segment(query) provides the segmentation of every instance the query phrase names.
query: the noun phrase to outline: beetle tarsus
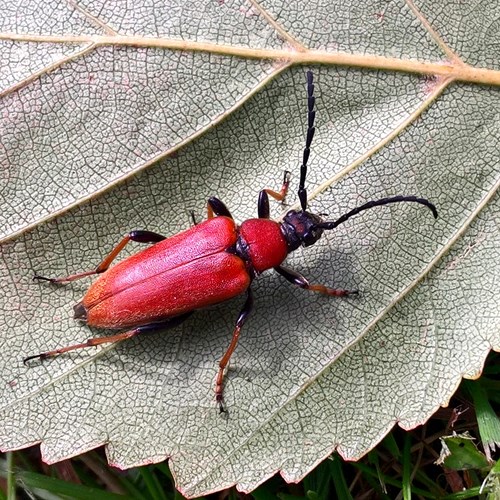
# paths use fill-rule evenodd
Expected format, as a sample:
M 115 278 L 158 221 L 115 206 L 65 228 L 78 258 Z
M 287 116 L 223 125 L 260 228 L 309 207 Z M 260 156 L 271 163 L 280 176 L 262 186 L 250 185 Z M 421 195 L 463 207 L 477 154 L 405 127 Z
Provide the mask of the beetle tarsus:
M 258 206 L 259 218 L 269 218 L 269 204 L 268 195 L 274 198 L 275 200 L 280 201 L 283 206 L 286 206 L 286 202 L 285 202 L 289 187 L 290 183 L 291 176 L 291 172 L 285 169 L 284 173 L 282 186 L 279 192 L 268 188 L 265 189 L 260 192 Z
M 35 274 L 32 279 L 34 281 L 38 281 L 36 280 L 43 281 L 47 281 L 52 283 L 56 283 L 57 281 L 57 280 L 53 278 L 49 278 L 39 275 Z
M 48 357 L 47 354 L 48 353 L 40 353 L 40 354 L 28 356 L 23 359 L 23 364 L 26 366 L 28 366 L 30 361 L 34 359 L 39 359 L 42 361 Z
M 191 209 L 190 211 L 189 209 L 190 218 L 194 226 L 198 225 L 198 220 L 197 222 L 195 211 Z
M 216 401 L 219 407 L 219 414 L 227 413 L 227 410 L 224 405 L 222 395 L 220 394 L 219 393 L 216 397 Z

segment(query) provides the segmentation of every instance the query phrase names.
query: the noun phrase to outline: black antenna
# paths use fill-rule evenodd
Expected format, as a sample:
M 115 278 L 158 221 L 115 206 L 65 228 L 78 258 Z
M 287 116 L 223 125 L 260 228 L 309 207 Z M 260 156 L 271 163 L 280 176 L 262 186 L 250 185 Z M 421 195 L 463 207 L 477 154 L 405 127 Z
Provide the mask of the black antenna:
M 306 138 L 306 144 L 303 153 L 303 160 L 300 171 L 300 178 L 298 194 L 302 210 L 305 211 L 307 207 L 307 192 L 305 188 L 305 182 L 307 171 L 307 164 L 310 153 L 310 148 L 314 135 L 315 130 L 314 123 L 316 113 L 314 110 L 315 99 L 314 95 L 313 73 L 309 70 L 307 74 L 308 111 L 308 126 Z
M 432 211 L 434 218 L 438 217 L 437 209 L 432 203 L 425 199 L 414 196 L 393 196 L 395 197 L 390 197 L 368 202 L 365 204 L 360 206 L 345 214 L 335 221 L 318 223 L 313 226 L 315 228 L 330 230 L 335 228 L 346 221 L 353 216 L 365 210 L 378 206 L 387 205 L 387 204 L 403 202 L 412 202 L 421 204 L 427 207 Z

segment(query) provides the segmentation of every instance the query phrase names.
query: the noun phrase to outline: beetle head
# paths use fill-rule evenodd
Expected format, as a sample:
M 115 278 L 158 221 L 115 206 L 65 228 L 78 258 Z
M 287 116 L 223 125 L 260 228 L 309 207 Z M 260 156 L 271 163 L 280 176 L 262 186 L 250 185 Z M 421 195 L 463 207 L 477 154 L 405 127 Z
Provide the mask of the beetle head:
M 323 229 L 317 226 L 319 224 L 323 222 L 320 216 L 303 210 L 298 211 L 292 210 L 286 214 L 282 223 L 281 224 L 282 231 L 286 239 L 289 251 L 290 252 L 302 245 L 306 247 L 314 244 L 319 240 L 323 233 Z

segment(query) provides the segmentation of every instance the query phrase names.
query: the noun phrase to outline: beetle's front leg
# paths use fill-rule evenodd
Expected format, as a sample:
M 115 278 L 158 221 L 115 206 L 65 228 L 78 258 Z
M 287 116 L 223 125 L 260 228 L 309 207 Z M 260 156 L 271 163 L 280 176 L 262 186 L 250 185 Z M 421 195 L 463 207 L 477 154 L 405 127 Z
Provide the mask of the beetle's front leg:
M 157 331 L 176 327 L 189 317 L 193 312 L 189 312 L 182 315 L 171 318 L 160 322 L 139 326 L 128 331 L 111 336 L 90 338 L 85 343 L 76 344 L 30 356 L 23 359 L 24 364 L 33 359 L 38 359 L 43 360 L 50 357 L 54 357 L 67 352 L 83 348 L 95 346 L 107 343 L 115 342 L 127 339 L 141 334 L 152 333 Z
M 349 295 L 358 294 L 358 290 L 333 289 L 320 284 L 310 285 L 307 279 L 299 273 L 291 269 L 287 268 L 283 266 L 278 266 L 273 268 L 282 276 L 286 279 L 293 284 L 305 289 L 316 292 L 331 296 L 345 296 Z
M 80 273 L 59 278 L 49 278 L 42 276 L 36 275 L 32 278 L 35 280 L 44 280 L 53 283 L 64 283 L 78 280 L 84 277 L 102 273 L 106 271 L 122 249 L 131 241 L 142 243 L 156 243 L 165 239 L 165 236 L 150 231 L 142 230 L 135 230 L 124 236 L 121 241 L 117 244 L 106 258 L 99 264 L 95 270 Z
M 291 175 L 291 172 L 290 172 L 286 170 L 285 169 L 284 174 L 282 186 L 279 192 L 277 192 L 268 188 L 267 188 L 262 191 L 265 191 L 268 195 L 272 197 L 278 201 L 283 201 L 285 198 L 287 194 L 289 187 Z
M 284 201 L 288 191 L 290 182 L 291 173 L 285 170 L 284 175 L 282 187 L 279 192 L 274 191 L 270 189 L 264 189 L 259 193 L 258 208 L 258 217 L 267 219 L 270 217 L 269 200 L 269 196 L 271 196 L 278 201 Z
M 241 329 L 246 319 L 250 313 L 253 307 L 253 295 L 251 289 L 248 287 L 247 294 L 247 298 L 236 323 L 231 342 L 228 348 L 219 363 L 219 369 L 216 380 L 216 387 L 215 391 L 216 395 L 216 400 L 219 405 L 220 411 L 221 413 L 225 411 L 223 404 L 223 385 L 225 369 L 230 359 L 230 358 L 236 347 Z

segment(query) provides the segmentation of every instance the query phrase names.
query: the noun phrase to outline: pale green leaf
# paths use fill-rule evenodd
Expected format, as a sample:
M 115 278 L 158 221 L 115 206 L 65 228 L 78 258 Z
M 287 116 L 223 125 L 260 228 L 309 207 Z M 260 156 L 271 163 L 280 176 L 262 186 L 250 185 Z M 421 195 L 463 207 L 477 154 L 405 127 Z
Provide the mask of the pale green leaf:
M 52 463 L 106 443 L 110 463 L 125 468 L 170 458 L 179 489 L 191 497 L 233 485 L 247 492 L 278 471 L 289 481 L 298 481 L 336 448 L 344 458 L 358 459 L 384 437 L 395 423 L 409 429 L 425 421 L 441 405 L 445 405 L 463 377 L 477 377 L 490 348 L 499 348 L 499 139 L 500 79 L 498 53 L 500 8 L 493 2 L 457 7 L 454 2 L 363 2 L 134 2 L 0 2 L 1 87 L 1 280 L 2 341 L 0 368 L 4 383 L 0 398 L 0 447 L 5 450 L 41 443 L 44 460 Z M 61 288 L 31 281 L 34 272 L 57 277 L 93 268 L 129 229 L 143 228 L 171 235 L 189 226 L 191 208 L 202 218 L 209 195 L 221 197 L 238 221 L 255 216 L 258 191 L 264 187 L 279 188 L 284 168 L 294 172 L 289 202 L 294 202 L 306 126 L 305 67 L 313 69 L 316 83 L 317 126 L 308 179 L 312 210 L 333 219 L 365 201 L 395 194 L 416 194 L 435 202 L 441 216 L 436 222 L 425 208 L 409 204 L 372 209 L 326 235 L 316 246 L 295 252 L 287 262 L 315 283 L 360 290 L 359 298 L 331 299 L 294 288 L 273 272 L 254 280 L 255 310 L 245 326 L 225 384 L 228 416 L 218 415 L 213 390 L 217 364 L 229 342 L 242 301 L 240 297 L 199 313 L 175 330 L 103 348 L 91 348 L 27 367 L 21 361 L 26 356 L 102 334 L 72 320 L 72 307 L 88 288 L 88 279 Z M 273 202 L 273 216 L 280 217 L 284 208 Z
M 470 434 L 466 432 L 462 434 L 456 434 L 449 436 L 444 436 L 440 438 L 441 444 L 441 448 L 440 455 L 436 463 L 447 468 L 457 470 L 480 469 L 490 469 L 490 463 L 484 454 L 479 450 Z

